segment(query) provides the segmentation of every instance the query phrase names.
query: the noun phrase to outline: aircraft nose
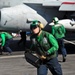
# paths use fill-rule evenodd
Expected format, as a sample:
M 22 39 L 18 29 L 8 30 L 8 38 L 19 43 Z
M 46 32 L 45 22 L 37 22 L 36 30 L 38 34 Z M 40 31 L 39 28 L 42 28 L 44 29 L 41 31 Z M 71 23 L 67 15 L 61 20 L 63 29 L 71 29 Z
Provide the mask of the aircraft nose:
M 1 24 L 1 10 L 0 12 L 0 26 Z

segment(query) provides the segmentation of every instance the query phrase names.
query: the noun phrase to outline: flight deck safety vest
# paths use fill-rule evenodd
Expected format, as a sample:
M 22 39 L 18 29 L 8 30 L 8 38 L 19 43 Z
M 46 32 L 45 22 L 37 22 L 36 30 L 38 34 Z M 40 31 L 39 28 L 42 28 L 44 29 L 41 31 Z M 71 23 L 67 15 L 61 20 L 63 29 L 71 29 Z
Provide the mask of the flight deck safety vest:
M 35 43 L 34 44 L 35 45 L 35 48 L 36 50 L 35 50 L 38 55 L 43 55 L 46 56 L 48 60 L 54 57 L 56 57 L 56 51 L 51 54 L 47 56 L 46 55 L 47 50 L 49 50 L 52 46 L 51 43 L 50 43 L 48 38 L 49 38 L 50 33 L 44 31 L 42 31 L 41 35 L 40 35 L 40 38 L 37 37 L 35 36 L 33 39 L 33 40 L 36 40 L 34 41 Z M 35 37 L 36 37 L 36 38 Z
M 65 29 L 63 25 L 58 23 L 57 24 L 52 26 L 52 33 L 55 37 L 57 39 L 65 37 L 66 30 Z

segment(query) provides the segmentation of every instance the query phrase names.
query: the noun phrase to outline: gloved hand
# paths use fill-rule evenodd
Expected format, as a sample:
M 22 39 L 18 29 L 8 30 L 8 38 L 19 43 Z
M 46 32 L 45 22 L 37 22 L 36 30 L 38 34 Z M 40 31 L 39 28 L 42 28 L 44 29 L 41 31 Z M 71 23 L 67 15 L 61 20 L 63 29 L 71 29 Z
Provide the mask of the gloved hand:
M 39 57 L 42 59 L 46 59 L 47 58 L 43 55 Z
M 46 56 L 50 55 L 49 52 L 45 52 Z

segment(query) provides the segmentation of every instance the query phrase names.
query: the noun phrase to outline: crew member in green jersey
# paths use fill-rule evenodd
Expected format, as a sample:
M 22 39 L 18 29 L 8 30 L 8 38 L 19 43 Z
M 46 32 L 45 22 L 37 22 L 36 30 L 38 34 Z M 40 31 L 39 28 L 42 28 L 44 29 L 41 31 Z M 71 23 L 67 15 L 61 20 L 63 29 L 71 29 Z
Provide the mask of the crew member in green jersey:
M 9 46 L 11 42 L 13 37 L 11 37 L 13 36 L 6 32 L 0 32 L 1 44 L 1 49 L 10 53 L 9 54 L 13 53 L 12 52 L 12 51 Z
M 35 52 L 39 58 L 40 60 L 40 66 L 41 67 L 37 68 L 37 75 L 47 75 L 48 68 L 51 72 L 52 74 L 53 75 L 62 75 L 62 70 L 57 58 L 56 53 L 58 49 L 59 48 L 58 43 L 52 34 L 49 33 L 41 29 L 42 26 L 39 25 L 42 23 L 37 20 L 35 20 L 33 21 L 32 22 L 30 26 L 30 28 L 32 32 L 32 36 L 30 37 L 32 41 L 32 45 L 31 43 L 32 47 L 31 45 L 31 50 L 34 49 L 35 51 Z
M 54 17 L 53 20 L 54 25 L 52 27 L 52 34 L 54 35 L 58 42 L 59 46 L 59 51 L 60 49 L 62 54 L 63 60 L 64 63 L 66 60 L 67 53 L 65 48 L 63 39 L 65 36 L 66 31 L 64 26 L 61 24 L 57 22 L 59 21 L 57 17 Z

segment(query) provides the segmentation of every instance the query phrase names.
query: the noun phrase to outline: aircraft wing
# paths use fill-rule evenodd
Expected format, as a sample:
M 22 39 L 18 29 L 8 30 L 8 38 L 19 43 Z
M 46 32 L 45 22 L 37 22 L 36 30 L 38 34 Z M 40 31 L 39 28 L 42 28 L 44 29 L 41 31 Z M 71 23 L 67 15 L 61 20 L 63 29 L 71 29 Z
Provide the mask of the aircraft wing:
M 59 10 L 60 11 L 75 11 L 75 2 L 63 2 L 60 7 Z
M 66 1 L 68 2 L 57 1 L 53 0 L 55 1 L 50 1 L 48 0 L 47 2 L 47 0 L 43 2 L 43 6 L 55 7 L 59 7 L 59 11 L 75 11 L 75 1 L 68 1 L 70 2 Z
M 54 7 L 59 7 L 60 6 L 62 2 L 58 1 L 47 1 L 47 0 L 43 2 L 43 6 L 47 6 Z

